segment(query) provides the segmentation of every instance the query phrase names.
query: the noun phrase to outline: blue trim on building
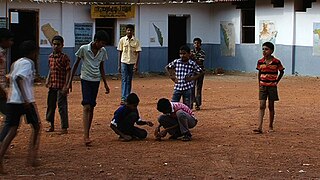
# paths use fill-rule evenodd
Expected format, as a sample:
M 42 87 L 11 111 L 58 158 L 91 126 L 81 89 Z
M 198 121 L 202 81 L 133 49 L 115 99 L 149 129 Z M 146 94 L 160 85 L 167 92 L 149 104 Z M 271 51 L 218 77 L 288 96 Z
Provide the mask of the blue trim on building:
M 226 70 L 233 70 L 249 72 L 256 72 L 256 61 L 262 57 L 262 51 L 259 44 L 237 44 L 235 57 L 229 57 L 221 56 L 220 45 L 216 44 L 203 44 L 202 48 L 206 53 L 206 58 L 205 63 L 206 69 L 211 70 L 220 67 Z M 275 56 L 281 60 L 286 69 L 285 74 L 292 74 L 293 70 L 301 75 L 320 75 L 318 68 L 320 65 L 320 58 L 312 55 L 312 47 L 296 46 L 296 47 L 285 45 L 276 45 Z M 139 72 L 164 72 L 164 68 L 168 62 L 168 47 L 143 47 L 140 55 Z M 118 59 L 118 52 L 115 47 L 111 46 L 106 48 L 108 53 L 109 59 L 106 61 L 105 68 L 107 74 L 113 74 L 117 73 Z M 39 74 L 42 76 L 46 76 L 48 71 L 48 56 L 52 50 L 51 48 L 40 48 L 40 60 L 38 64 L 40 68 Z M 75 49 L 72 47 L 68 47 L 63 50 L 70 58 L 73 64 L 75 60 L 75 54 L 74 56 Z M 78 73 L 80 72 L 80 68 L 78 68 Z

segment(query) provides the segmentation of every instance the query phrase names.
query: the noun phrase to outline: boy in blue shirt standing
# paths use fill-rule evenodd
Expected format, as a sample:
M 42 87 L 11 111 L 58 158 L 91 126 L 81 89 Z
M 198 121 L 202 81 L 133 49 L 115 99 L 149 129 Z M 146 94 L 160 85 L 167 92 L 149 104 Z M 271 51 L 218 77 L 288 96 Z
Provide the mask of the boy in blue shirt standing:
M 84 142 L 86 146 L 89 146 L 92 142 L 89 137 L 89 133 L 91 126 L 93 118 L 94 108 L 96 105 L 96 100 L 98 92 L 101 78 L 103 81 L 105 89 L 105 93 L 108 94 L 110 90 L 107 84 L 104 68 L 104 62 L 107 58 L 107 53 L 105 48 L 106 44 L 109 39 L 107 32 L 103 31 L 98 31 L 94 37 L 94 41 L 88 44 L 81 46 L 76 53 L 77 59 L 72 69 L 72 73 L 68 84 L 67 89 L 71 86 L 72 79 L 77 69 L 80 62 L 82 60 L 81 73 L 81 84 L 82 96 L 83 114 L 84 136 Z
M 177 59 L 168 64 L 165 68 L 169 75 L 172 81 L 175 83 L 173 96 L 172 98 L 172 102 L 179 102 L 181 98 L 182 96 L 183 98 L 183 103 L 189 107 L 190 108 L 192 108 L 192 92 L 194 85 L 194 81 L 204 74 L 203 70 L 192 60 L 190 58 L 191 54 L 190 53 L 190 48 L 186 45 L 180 47 L 179 53 L 180 55 L 180 59 Z
M 125 141 L 129 141 L 133 139 L 133 138 L 144 139 L 147 137 L 147 131 L 134 126 L 135 122 L 138 125 L 147 125 L 151 127 L 153 126 L 153 123 L 149 121 L 144 121 L 139 117 L 139 113 L 137 107 L 140 101 L 138 97 L 135 93 L 132 93 L 128 95 L 126 100 L 125 105 L 120 106 L 115 112 L 110 126 L 113 131 L 121 137 Z

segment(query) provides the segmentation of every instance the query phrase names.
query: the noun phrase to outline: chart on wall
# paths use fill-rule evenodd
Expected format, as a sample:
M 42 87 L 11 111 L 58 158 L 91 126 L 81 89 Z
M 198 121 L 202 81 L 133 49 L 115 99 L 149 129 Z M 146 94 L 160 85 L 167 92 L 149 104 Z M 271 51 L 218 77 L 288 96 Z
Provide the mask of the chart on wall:
M 235 56 L 235 30 L 234 23 L 229 21 L 221 21 L 220 24 L 220 42 L 221 56 Z
M 313 55 L 316 56 L 320 56 L 320 23 L 313 23 Z
M 93 31 L 93 24 L 91 23 L 76 23 L 74 24 L 75 42 L 75 48 L 76 50 L 82 45 L 90 43 L 92 41 Z
M 274 44 L 276 43 L 276 39 L 278 32 L 276 28 L 275 22 L 268 20 L 261 20 L 259 24 L 259 33 L 260 31 L 259 37 L 259 41 L 260 45 L 261 45 L 266 42 L 272 42 Z
M 161 46 L 162 47 L 164 43 L 164 30 L 166 30 L 165 26 L 165 22 L 149 22 L 149 46 L 152 47 L 157 47 Z

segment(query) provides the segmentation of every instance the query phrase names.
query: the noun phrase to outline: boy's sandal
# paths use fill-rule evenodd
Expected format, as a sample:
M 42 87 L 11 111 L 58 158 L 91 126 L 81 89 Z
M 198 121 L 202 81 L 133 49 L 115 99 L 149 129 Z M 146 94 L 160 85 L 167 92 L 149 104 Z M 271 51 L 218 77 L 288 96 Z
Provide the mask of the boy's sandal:
M 262 134 L 262 130 L 258 129 L 254 129 L 253 132 L 257 134 Z

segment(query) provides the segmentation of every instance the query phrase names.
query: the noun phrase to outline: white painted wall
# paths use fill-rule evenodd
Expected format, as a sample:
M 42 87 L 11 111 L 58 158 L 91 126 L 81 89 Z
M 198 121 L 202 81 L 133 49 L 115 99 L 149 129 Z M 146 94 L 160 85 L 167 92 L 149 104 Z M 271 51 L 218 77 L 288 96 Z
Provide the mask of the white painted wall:
M 203 39 L 203 43 L 213 42 L 214 37 L 213 33 L 213 26 L 209 23 L 213 21 L 212 20 L 211 11 L 212 13 L 212 4 L 168 4 L 164 5 L 145 5 L 141 6 L 140 19 L 140 39 L 142 43 L 142 46 L 153 46 L 150 43 L 150 38 L 155 36 L 153 27 L 151 23 L 155 23 L 162 31 L 164 39 L 164 47 L 168 47 L 168 15 L 190 15 L 190 25 L 189 23 L 190 30 L 187 34 L 187 42 L 191 43 L 194 37 L 199 37 Z
M 74 47 L 74 23 L 84 23 L 88 22 L 95 23 L 90 17 L 90 6 L 80 5 L 76 6 L 76 5 L 65 4 L 55 3 L 40 3 L 20 2 L 14 1 L 9 3 L 8 4 L 8 9 L 22 9 L 39 10 L 39 41 L 46 39 L 42 31 L 41 30 L 41 26 L 48 23 L 57 31 L 64 37 L 65 41 L 65 47 Z M 1 1 L 0 6 L 0 16 L 5 17 L 5 3 Z M 41 44 L 39 43 L 41 47 L 50 47 L 50 44 Z
M 320 1 L 319 1 L 312 3 L 312 8 L 308 9 L 307 8 L 307 12 L 296 12 L 296 45 L 303 46 L 313 46 L 313 23 L 315 22 L 320 23 Z

